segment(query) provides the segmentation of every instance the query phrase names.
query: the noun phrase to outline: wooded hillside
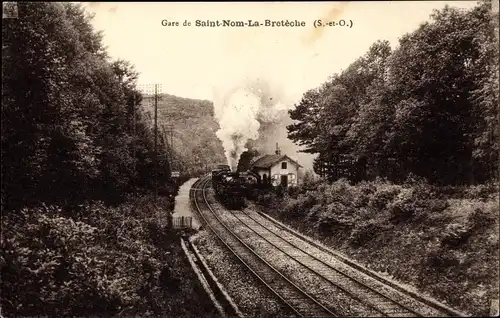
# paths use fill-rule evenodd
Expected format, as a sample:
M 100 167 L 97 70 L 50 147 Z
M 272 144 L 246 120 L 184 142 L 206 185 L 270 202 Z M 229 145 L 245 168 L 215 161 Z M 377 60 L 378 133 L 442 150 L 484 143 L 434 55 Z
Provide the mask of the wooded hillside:
M 172 136 L 174 149 L 173 153 L 174 165 L 174 170 L 179 169 L 183 175 L 196 175 L 210 169 L 219 163 L 226 163 L 222 144 L 215 134 L 219 127 L 218 123 L 214 120 L 214 110 L 213 103 L 209 101 L 192 99 L 179 97 L 167 94 L 162 94 L 158 102 L 158 124 L 160 133 L 166 142 L 164 146 L 169 147 L 170 143 L 170 139 Z M 154 115 L 154 109 L 153 105 L 149 100 L 145 101 L 141 104 L 152 119 Z M 169 130 L 168 126 L 172 126 L 173 134 L 170 136 Z

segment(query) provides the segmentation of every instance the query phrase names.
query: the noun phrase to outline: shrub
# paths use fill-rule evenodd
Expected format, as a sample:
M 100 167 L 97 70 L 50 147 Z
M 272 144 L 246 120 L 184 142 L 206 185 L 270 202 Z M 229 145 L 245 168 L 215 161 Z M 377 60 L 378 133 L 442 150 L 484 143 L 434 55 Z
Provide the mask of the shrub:
M 54 206 L 25 209 L 16 214 L 3 215 L 1 220 L 6 229 L 2 232 L 2 257 L 4 261 L 2 268 L 2 306 L 7 314 L 33 316 L 41 314 L 56 316 L 76 315 L 80 316 L 97 315 L 114 315 L 123 310 L 142 312 L 149 308 L 154 308 L 154 299 L 149 296 L 154 292 L 161 275 L 165 276 L 165 256 L 154 244 L 164 244 L 166 236 L 160 237 L 160 233 L 164 233 L 163 226 L 156 222 L 154 205 L 142 203 L 142 208 L 133 204 L 113 208 L 107 207 L 98 202 L 81 206 L 80 220 L 65 216 L 71 214 Z
M 396 188 L 391 188 L 387 189 L 382 189 L 381 191 L 377 192 L 374 193 L 373 197 L 369 200 L 369 204 L 376 209 L 381 210 L 387 207 L 387 204 L 393 200 L 400 192 L 400 189 Z
M 321 205 L 317 204 L 310 208 L 308 212 L 302 210 L 302 214 L 305 214 L 303 213 L 307 212 L 306 220 L 309 222 L 316 222 L 320 219 L 320 215 L 323 214 L 324 210 L 325 207 Z
M 377 188 L 373 182 L 368 182 L 364 181 L 358 185 L 360 193 L 364 194 L 365 195 L 370 195 L 376 192 L 377 192 Z
M 407 176 L 404 182 L 404 185 L 408 187 L 412 187 L 420 185 L 427 185 L 428 183 L 425 177 L 422 177 L 410 172 Z
M 468 189 L 464 191 L 464 194 L 465 198 L 472 199 L 476 199 L 487 200 L 492 198 L 498 194 L 498 184 L 492 182 L 487 184 L 473 186 L 466 188 Z
M 275 186 L 275 191 L 276 195 L 278 198 L 282 198 L 286 192 L 286 188 L 284 188 L 281 184 L 276 187 Z
M 310 210 L 310 214 L 308 216 L 308 220 L 312 221 L 315 220 L 315 227 L 324 231 L 329 231 L 334 227 L 342 231 L 353 227 L 357 219 L 357 215 L 351 207 L 347 206 L 342 203 L 338 202 L 333 202 L 325 206 L 323 205 L 316 205 Z
M 382 228 L 380 225 L 372 222 L 368 222 L 357 226 L 351 233 L 349 240 L 349 244 L 354 247 L 357 248 L 362 246 L 375 237 L 381 232 Z
M 275 197 L 273 194 L 269 193 L 262 193 L 258 195 L 257 202 L 260 205 L 267 208 L 268 207 L 271 205 Z
M 409 221 L 411 218 L 414 222 L 417 219 L 423 220 L 428 217 L 431 213 L 440 212 L 446 209 L 449 205 L 446 200 L 435 198 L 438 191 L 435 187 L 429 185 L 422 182 L 418 182 L 411 188 L 407 186 L 403 187 L 393 202 L 389 203 L 387 207 L 390 213 L 390 219 L 393 224 Z
M 380 181 L 359 183 L 355 187 L 342 180 L 330 184 L 318 183 L 315 191 L 304 191 L 295 198 L 285 197 L 284 213 L 290 224 L 314 236 L 336 249 L 340 250 L 364 263 L 368 263 L 378 270 L 385 270 L 396 278 L 420 288 L 458 308 L 469 310 L 463 303 L 470 303 L 471 312 L 481 313 L 481 306 L 490 295 L 498 294 L 498 288 L 493 285 L 498 276 L 493 274 L 490 268 L 498 266 L 498 194 L 492 192 L 495 185 L 484 185 L 472 187 L 459 186 L 435 187 L 417 178 L 401 186 Z M 482 284 L 481 294 L 477 294 L 478 284 Z M 460 295 L 453 294 L 458 290 Z
M 441 243 L 448 246 L 455 247 L 464 243 L 471 236 L 472 232 L 472 226 L 468 222 L 464 223 L 454 223 L 447 225 L 442 235 L 441 239 Z
M 300 188 L 298 187 L 290 187 L 287 189 L 287 193 L 289 197 L 294 198 L 296 199 L 298 196 L 300 192 Z
M 491 204 L 483 209 L 477 208 L 468 216 L 468 220 L 470 227 L 478 230 L 483 229 L 495 223 L 496 217 L 498 214 L 498 206 L 495 212 L 495 207 Z
M 312 193 L 303 194 L 299 195 L 297 199 L 289 198 L 286 199 L 281 210 L 284 215 L 289 218 L 294 218 L 306 215 L 308 211 L 317 203 L 316 199 Z
M 391 202 L 387 207 L 390 214 L 390 219 L 392 223 L 398 223 L 402 221 L 405 221 L 411 218 L 414 214 L 414 208 L 412 200 L 413 192 L 411 189 L 403 189 L 398 195 L 395 201 Z
M 427 265 L 439 272 L 445 272 L 451 267 L 459 265 L 460 261 L 454 253 L 451 250 L 441 249 L 430 252 L 427 258 Z
M 301 184 L 300 188 L 305 190 L 306 191 L 311 191 L 316 190 L 317 187 L 320 182 L 320 181 L 316 179 L 313 172 L 311 171 L 306 171 L 302 180 L 302 184 Z
M 111 313 L 117 311 L 121 302 L 120 297 L 114 288 L 112 280 L 104 279 L 100 274 L 105 271 L 102 257 L 107 254 L 95 246 L 98 242 L 96 233 L 98 229 L 88 224 L 57 216 L 57 207 L 46 207 L 33 209 L 24 209 L 17 216 L 2 217 L 6 229 L 2 235 L 2 247 L 6 262 L 5 266 L 2 270 L 2 292 L 5 296 L 2 304 L 6 312 L 21 315 L 35 315 L 42 313 L 59 316 L 71 314 L 88 315 L 101 314 L 104 309 Z M 56 305 L 60 303 L 66 303 L 63 308 Z M 48 214 L 42 213 L 48 209 Z
M 298 207 L 298 209 L 302 210 L 301 214 L 305 214 L 306 211 L 318 203 L 318 201 L 312 192 L 308 192 L 304 195 L 300 195 L 297 201 Z

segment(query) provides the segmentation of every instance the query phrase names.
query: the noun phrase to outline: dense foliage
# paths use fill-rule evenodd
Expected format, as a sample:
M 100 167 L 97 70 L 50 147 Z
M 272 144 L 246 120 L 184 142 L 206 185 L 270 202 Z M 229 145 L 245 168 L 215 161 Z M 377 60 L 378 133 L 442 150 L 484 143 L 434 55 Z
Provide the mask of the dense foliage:
M 436 187 L 411 177 L 403 184 L 393 184 L 379 180 L 362 182 L 353 186 L 344 178 L 328 184 L 322 181 L 310 179 L 281 198 L 273 193 L 262 194 L 257 202 L 264 212 L 292 226 L 301 232 L 322 242 L 375 270 L 390 275 L 397 280 L 414 286 L 423 292 L 473 316 L 488 316 L 490 308 L 490 300 L 498 295 L 498 271 L 491 268 L 498 268 L 499 261 L 498 206 L 498 186 L 494 184 L 471 186 Z
M 19 19 L 4 19 L 2 27 L 3 61 L 1 137 L 2 172 L 2 226 L 0 263 L 1 273 L 1 314 L 7 316 L 107 316 L 116 314 L 146 316 L 197 316 L 215 313 L 207 296 L 203 292 L 182 253 L 176 231 L 166 229 L 172 210 L 177 187 L 170 177 L 169 155 L 160 138 L 158 152 L 154 152 L 154 138 L 152 126 L 138 106 L 143 98 L 135 84 L 137 75 L 132 64 L 121 60 L 111 61 L 101 42 L 101 36 L 93 30 L 90 19 L 81 6 L 69 3 L 17 2 Z M 160 194 L 155 202 L 152 192 L 156 179 Z
M 257 205 L 270 214 L 380 272 L 385 272 L 457 308 L 478 316 L 488 314 L 491 299 L 498 295 L 498 272 L 490 269 L 498 267 L 498 163 L 499 159 L 498 136 L 499 75 L 498 60 L 498 14 L 491 14 L 491 1 L 482 1 L 474 8 L 467 11 L 448 7 L 434 12 L 429 22 L 424 23 L 415 31 L 402 37 L 397 48 L 392 49 L 387 41 L 377 41 L 367 52 L 339 74 L 335 74 L 319 88 L 308 91 L 290 115 L 295 122 L 287 127 L 289 138 L 306 147 L 306 152 L 318 154 L 313 169 L 325 179 L 303 178 L 300 185 L 281 197 L 271 192 L 259 195 Z
M 106 206 L 99 202 L 85 203 L 78 211 L 43 205 L 24 209 L 18 213 L 2 219 L 2 253 L 0 259 L 1 272 L 2 314 L 8 317 L 31 316 L 109 316 L 113 315 L 151 317 L 165 316 L 174 317 L 201 316 L 213 316 L 216 312 L 193 272 L 179 245 L 179 239 L 175 232 L 165 231 L 166 216 L 154 203 L 151 196 L 144 196 L 139 199 L 131 199 L 117 207 Z M 163 197 L 158 203 L 164 206 L 169 206 L 168 199 Z
M 140 102 L 141 96 L 135 87 L 136 73 L 131 65 L 123 61 L 110 61 L 100 41 L 102 37 L 92 30 L 89 20 L 82 9 L 71 4 L 35 3 L 19 3 L 19 19 L 6 20 L 2 28 L 3 46 L 2 127 L 2 204 L 7 210 L 42 201 L 49 203 L 77 202 L 91 197 L 109 201 L 121 200 L 124 193 L 152 187 L 154 168 L 153 140 L 150 125 L 145 123 L 134 103 Z M 158 155 L 157 173 L 162 184 L 170 177 L 168 163 L 160 161 L 163 156 Z
M 365 55 L 359 58 L 340 74 L 336 74 L 319 88 L 307 92 L 294 110 L 290 111 L 291 117 L 298 122 L 288 126 L 289 138 L 307 147 L 306 152 L 319 154 L 315 163 L 315 171 L 331 180 L 346 177 L 352 180 L 372 179 L 378 176 L 401 182 L 410 173 L 423 177 L 434 183 L 450 184 L 484 182 L 498 176 L 498 122 L 496 116 L 498 112 L 498 46 L 494 31 L 494 22 L 499 16 L 492 17 L 490 2 L 486 1 L 468 11 L 447 7 L 440 11 L 435 11 L 430 22 L 424 23 L 415 31 L 402 37 L 398 46 L 393 52 L 387 41 L 379 41 L 373 44 Z

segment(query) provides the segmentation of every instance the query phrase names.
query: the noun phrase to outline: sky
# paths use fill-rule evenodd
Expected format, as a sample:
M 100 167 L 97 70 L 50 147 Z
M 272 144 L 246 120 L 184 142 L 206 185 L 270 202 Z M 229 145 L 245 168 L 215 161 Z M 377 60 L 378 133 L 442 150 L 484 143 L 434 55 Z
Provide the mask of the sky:
M 213 101 L 216 119 L 221 127 L 216 136 L 222 141 L 229 164 L 235 165 L 250 139 L 256 141 L 253 147 L 266 153 L 273 152 L 276 142 L 287 155 L 301 163 L 306 171 L 312 168 L 314 155 L 300 153 L 300 147 L 288 140 L 286 126 L 279 115 L 281 110 L 293 109 L 307 90 L 318 87 L 334 74 L 340 72 L 368 51 L 369 47 L 378 40 L 388 40 L 394 50 L 402 36 L 415 30 L 427 20 L 434 9 L 442 9 L 447 4 L 453 7 L 469 9 L 476 5 L 477 1 L 391 1 L 345 2 L 261 2 L 191 3 L 99 2 L 86 4 L 86 9 L 95 14 L 93 26 L 104 33 L 103 41 L 111 58 L 129 60 L 140 74 L 138 84 L 161 84 L 161 92 L 182 97 Z M 197 21 L 257 21 L 261 23 L 286 20 L 304 22 L 306 26 L 288 27 L 196 27 Z M 319 19 L 324 22 L 345 22 L 346 26 L 316 27 L 314 22 Z M 179 26 L 162 26 L 162 22 L 178 23 Z M 184 22 L 190 22 L 192 26 L 184 26 Z
M 401 36 L 418 28 L 419 24 L 427 20 L 433 9 L 441 9 L 447 4 L 455 7 L 470 8 L 476 5 L 476 1 L 383 1 L 377 2 L 298 2 L 188 3 L 102 2 L 85 4 L 88 11 L 95 13 L 93 24 L 96 29 L 104 32 L 104 42 L 112 58 L 120 58 L 132 62 L 140 74 L 139 84 L 162 84 L 161 92 L 184 97 L 213 100 L 218 91 L 245 81 L 258 79 L 268 82 L 286 95 L 286 103 L 296 103 L 306 90 L 319 86 L 330 76 L 340 71 L 366 52 L 376 40 L 388 40 L 394 49 Z M 278 21 L 285 19 L 305 21 L 306 27 L 194 27 L 196 20 L 222 20 L 226 19 L 246 21 L 250 19 L 263 22 L 267 19 Z M 312 23 L 319 18 L 325 21 L 352 20 L 352 27 L 340 26 L 315 28 Z M 162 20 L 179 22 L 181 26 L 162 26 Z M 191 27 L 181 25 L 187 20 L 193 23 Z

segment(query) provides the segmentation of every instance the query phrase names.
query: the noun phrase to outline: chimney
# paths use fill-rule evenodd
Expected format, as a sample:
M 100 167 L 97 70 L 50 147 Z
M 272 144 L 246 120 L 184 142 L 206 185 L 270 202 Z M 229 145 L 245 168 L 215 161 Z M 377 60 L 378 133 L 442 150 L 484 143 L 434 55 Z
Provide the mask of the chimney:
M 281 152 L 279 148 L 278 143 L 276 143 L 276 149 L 275 154 L 280 155 L 281 155 Z

